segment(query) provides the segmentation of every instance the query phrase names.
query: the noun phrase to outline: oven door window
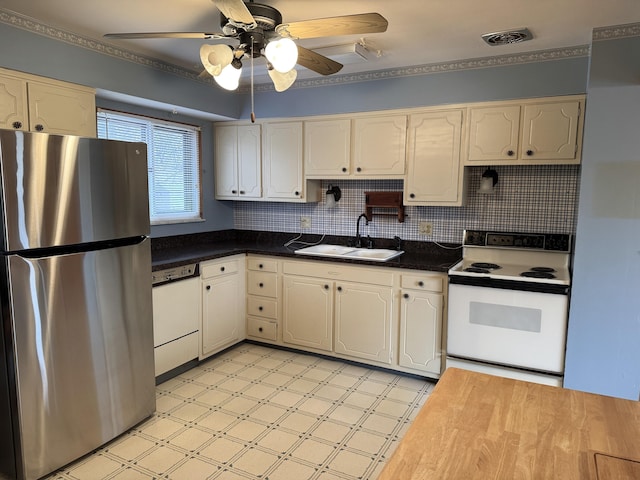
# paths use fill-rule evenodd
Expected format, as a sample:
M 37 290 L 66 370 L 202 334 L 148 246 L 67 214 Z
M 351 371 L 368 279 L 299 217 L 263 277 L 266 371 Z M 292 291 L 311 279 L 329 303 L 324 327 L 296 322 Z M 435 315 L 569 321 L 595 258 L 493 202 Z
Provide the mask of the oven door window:
M 449 288 L 447 351 L 449 355 L 530 369 L 559 373 L 563 373 L 568 309 L 568 297 L 563 295 L 451 284 Z

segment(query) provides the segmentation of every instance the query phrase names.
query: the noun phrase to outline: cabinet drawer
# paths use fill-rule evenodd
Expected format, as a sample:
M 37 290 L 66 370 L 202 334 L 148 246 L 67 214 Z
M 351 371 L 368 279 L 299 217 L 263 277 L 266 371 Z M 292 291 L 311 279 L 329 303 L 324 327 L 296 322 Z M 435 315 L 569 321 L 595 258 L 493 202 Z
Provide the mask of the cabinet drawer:
M 193 333 L 185 336 L 155 348 L 154 350 L 155 368 L 155 376 L 158 376 L 184 364 L 190 361 L 198 358 L 198 332 Z
M 255 318 L 250 317 L 247 321 L 247 332 L 248 336 L 261 338 L 263 339 L 275 341 L 277 340 L 277 323 Z
M 248 275 L 247 294 L 271 297 L 278 297 L 278 292 L 277 275 L 273 273 L 249 270 Z
M 260 271 L 277 273 L 277 260 L 261 258 L 257 258 L 249 256 L 247 262 L 247 266 L 248 270 Z
M 247 301 L 247 313 L 250 315 L 275 319 L 277 318 L 277 300 L 258 296 L 248 296 Z
M 401 278 L 401 288 L 422 290 L 434 292 L 443 292 L 444 277 L 432 275 L 409 275 L 403 274 Z
M 325 278 L 345 281 L 349 281 L 380 285 L 393 286 L 393 274 L 388 269 L 372 267 L 343 266 L 336 263 L 326 262 L 288 261 L 283 263 L 283 271 L 285 274 L 300 275 L 308 277 Z
M 238 262 L 235 260 L 227 260 L 229 261 L 224 261 L 208 263 L 203 263 L 200 265 L 201 269 L 201 275 L 203 279 L 210 278 L 237 272 L 238 270 Z

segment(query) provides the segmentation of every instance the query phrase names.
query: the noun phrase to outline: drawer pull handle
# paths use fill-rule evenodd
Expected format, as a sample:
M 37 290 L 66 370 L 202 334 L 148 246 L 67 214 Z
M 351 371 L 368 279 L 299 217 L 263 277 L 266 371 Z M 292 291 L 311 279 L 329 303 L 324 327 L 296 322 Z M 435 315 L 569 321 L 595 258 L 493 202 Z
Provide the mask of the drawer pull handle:
M 424 286 L 424 282 L 422 281 L 418 281 L 418 285 L 419 287 L 423 287 Z
M 261 332 L 263 332 L 263 327 L 259 327 L 258 331 Z
M 263 264 L 260 264 L 258 265 L 259 269 L 263 269 Z
M 224 272 L 225 271 L 225 267 L 223 265 L 220 269 L 221 272 Z
M 262 288 L 263 288 L 264 284 L 263 283 L 259 283 L 259 287 Z
M 259 306 L 258 309 L 259 311 L 263 311 L 263 307 L 261 306 Z

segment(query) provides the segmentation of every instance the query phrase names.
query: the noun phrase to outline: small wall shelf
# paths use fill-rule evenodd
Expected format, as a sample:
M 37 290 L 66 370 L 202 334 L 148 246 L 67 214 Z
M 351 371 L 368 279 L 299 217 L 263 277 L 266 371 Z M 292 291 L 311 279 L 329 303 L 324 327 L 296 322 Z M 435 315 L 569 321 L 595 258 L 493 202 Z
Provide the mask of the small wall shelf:
M 368 221 L 371 221 L 373 215 L 386 216 L 392 216 L 397 217 L 399 223 L 403 223 L 405 218 L 403 199 L 403 191 L 379 191 L 377 192 L 364 192 L 365 196 L 365 214 Z M 373 209 L 395 209 L 396 213 L 386 213 L 374 212 Z

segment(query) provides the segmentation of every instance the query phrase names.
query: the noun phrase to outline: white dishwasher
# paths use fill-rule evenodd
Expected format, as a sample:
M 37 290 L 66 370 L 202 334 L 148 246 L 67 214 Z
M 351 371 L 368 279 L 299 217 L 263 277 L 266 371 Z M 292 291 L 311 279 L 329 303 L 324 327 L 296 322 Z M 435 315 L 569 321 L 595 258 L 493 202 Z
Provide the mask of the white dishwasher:
M 198 264 L 191 264 L 178 267 L 152 272 L 153 291 L 152 289 L 153 308 L 155 374 L 157 383 L 164 381 L 197 362 L 198 357 L 200 313 L 200 280 L 198 274 Z

